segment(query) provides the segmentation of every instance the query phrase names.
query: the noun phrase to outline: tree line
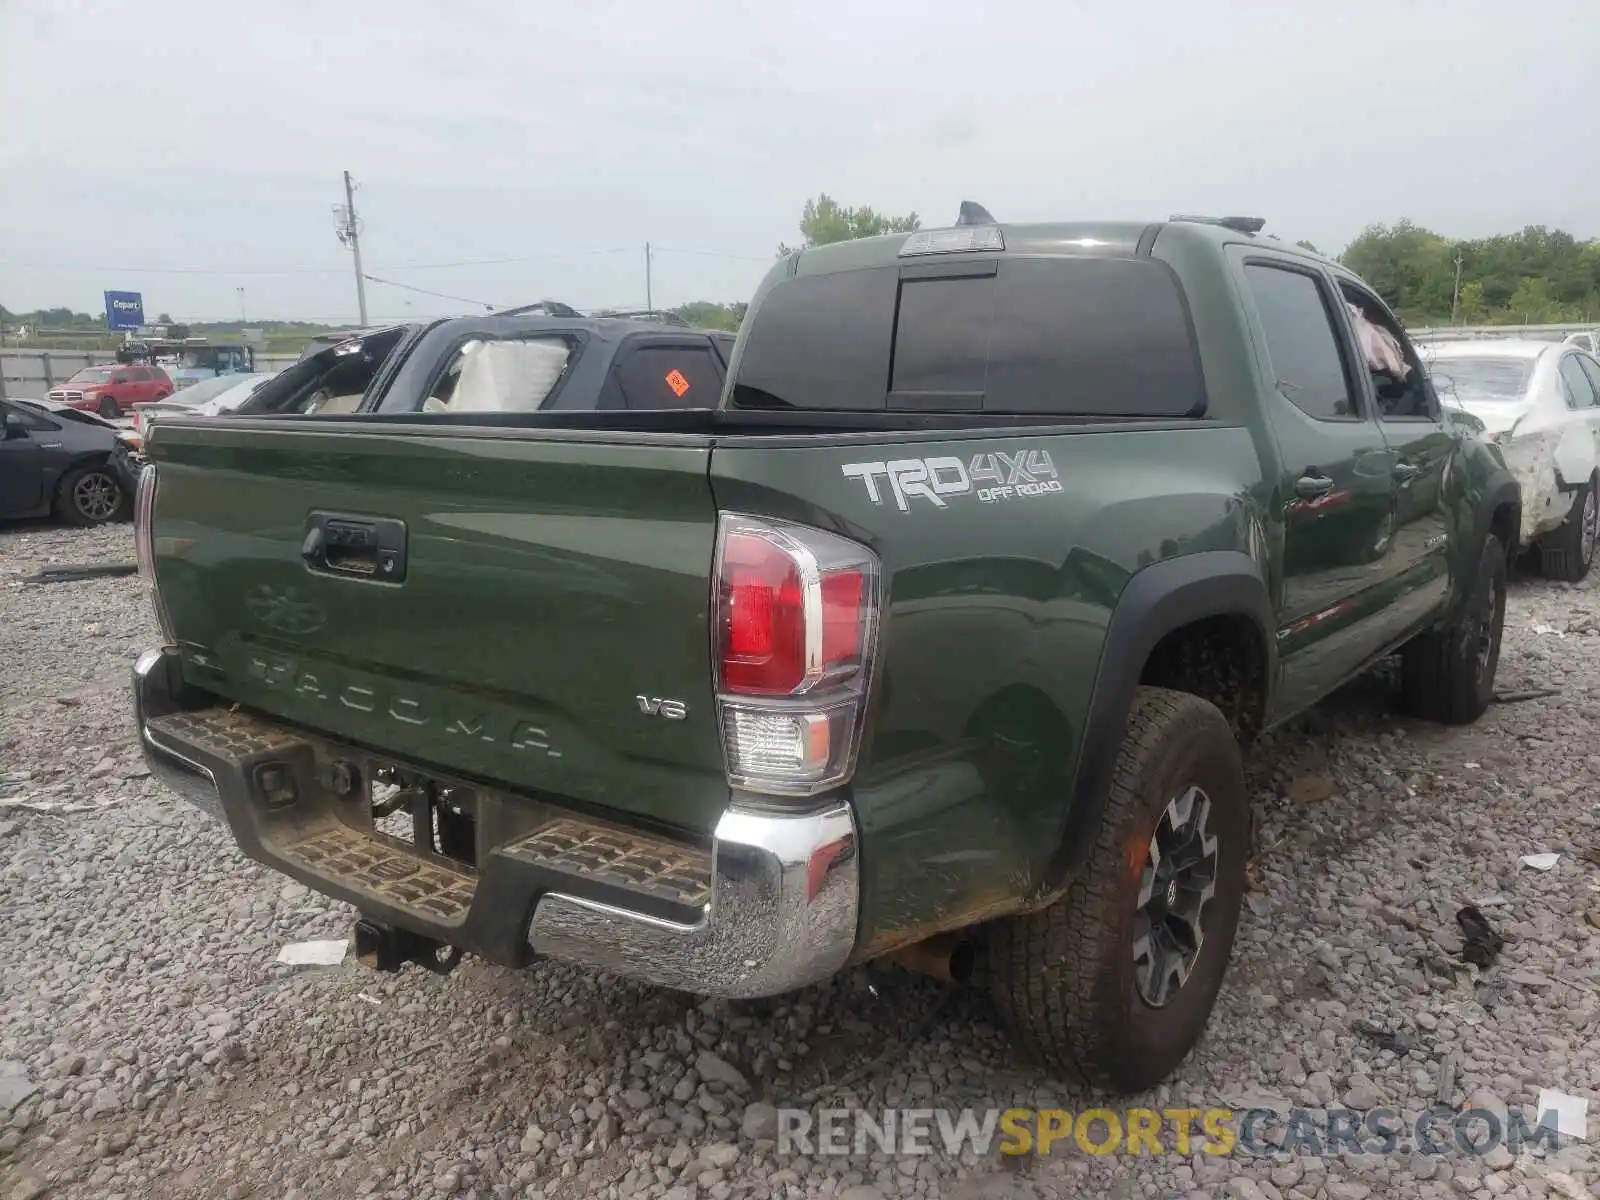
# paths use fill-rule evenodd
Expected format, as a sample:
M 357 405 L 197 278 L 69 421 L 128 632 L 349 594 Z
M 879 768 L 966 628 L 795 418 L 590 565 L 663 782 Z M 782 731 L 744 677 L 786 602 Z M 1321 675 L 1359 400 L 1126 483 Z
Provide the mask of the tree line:
M 1393 225 L 1371 225 L 1341 254 L 1341 262 L 1369 282 L 1408 325 L 1421 326 L 1453 323 L 1471 325 L 1600 322 L 1600 240 L 1579 240 L 1566 232 L 1535 224 L 1515 233 L 1455 241 L 1403 219 Z

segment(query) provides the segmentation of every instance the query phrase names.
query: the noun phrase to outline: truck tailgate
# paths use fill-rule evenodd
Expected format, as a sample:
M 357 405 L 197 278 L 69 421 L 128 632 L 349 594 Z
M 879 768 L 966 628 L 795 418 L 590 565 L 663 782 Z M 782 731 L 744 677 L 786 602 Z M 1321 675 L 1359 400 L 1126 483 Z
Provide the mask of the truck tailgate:
M 358 426 L 231 419 L 212 422 L 164 422 L 150 449 L 159 474 L 153 522 L 157 578 L 188 681 L 223 697 L 352 743 L 545 795 L 588 803 L 703 834 L 728 801 L 714 708 L 708 623 L 716 516 L 707 476 L 709 445 L 694 438 L 468 434 L 372 435 Z

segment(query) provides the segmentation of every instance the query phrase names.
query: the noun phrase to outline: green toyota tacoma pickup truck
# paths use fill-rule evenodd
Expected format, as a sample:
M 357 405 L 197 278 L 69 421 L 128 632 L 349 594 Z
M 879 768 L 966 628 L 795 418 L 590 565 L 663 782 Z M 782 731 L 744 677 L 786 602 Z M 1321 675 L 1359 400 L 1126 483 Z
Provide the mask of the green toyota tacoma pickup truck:
M 357 954 L 374 966 L 449 969 L 464 951 L 516 967 L 556 958 L 703 995 L 781 994 L 882 956 L 985 983 L 1019 1044 L 1054 1069 L 1114 1090 L 1144 1089 L 1173 1071 L 1202 1034 L 1232 950 L 1250 847 L 1242 746 L 1393 652 L 1401 653 L 1402 704 L 1419 716 L 1470 723 L 1491 698 L 1520 495 L 1497 450 L 1445 415 L 1399 324 L 1372 291 L 1337 264 L 1261 235 L 1258 220 L 1177 218 L 1155 224 L 996 224 L 972 207 L 954 227 L 811 248 L 777 261 L 755 294 L 713 409 L 571 412 L 544 403 L 581 364 L 591 330 L 489 317 L 416 329 L 349 414 L 165 419 L 152 430 L 135 527 L 165 639 L 133 668 L 138 733 L 153 772 L 225 822 L 246 854 L 358 909 Z M 1395 337 L 1407 369 L 1382 373 L 1362 350 L 1363 318 Z M 484 377 L 438 385 L 486 343 L 502 346 Z M 651 364 L 676 392 L 670 354 Z

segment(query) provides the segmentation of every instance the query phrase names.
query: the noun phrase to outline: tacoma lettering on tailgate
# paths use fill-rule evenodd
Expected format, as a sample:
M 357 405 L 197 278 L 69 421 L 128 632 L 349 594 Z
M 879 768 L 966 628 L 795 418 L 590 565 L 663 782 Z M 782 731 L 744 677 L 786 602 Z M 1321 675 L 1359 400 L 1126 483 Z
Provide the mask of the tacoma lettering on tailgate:
M 560 758 L 562 753 L 551 745 L 547 730 L 527 722 L 505 718 L 496 719 L 474 710 L 434 711 L 419 699 L 354 683 L 342 683 L 326 670 L 304 670 L 291 660 L 253 656 L 248 660 L 247 675 L 270 688 L 328 704 L 337 704 L 357 712 L 379 714 L 403 726 L 440 726 L 447 733 L 492 744 L 503 744 L 516 751 L 542 753 L 551 758 Z

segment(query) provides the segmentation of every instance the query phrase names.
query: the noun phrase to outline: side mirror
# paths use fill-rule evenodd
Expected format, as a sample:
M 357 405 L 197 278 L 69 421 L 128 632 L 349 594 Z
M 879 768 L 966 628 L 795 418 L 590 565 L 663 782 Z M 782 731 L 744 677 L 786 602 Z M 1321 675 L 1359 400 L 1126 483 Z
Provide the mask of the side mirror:
M 5 439 L 9 440 L 28 437 L 27 428 L 22 419 L 18 414 L 6 411 L 4 421 Z

